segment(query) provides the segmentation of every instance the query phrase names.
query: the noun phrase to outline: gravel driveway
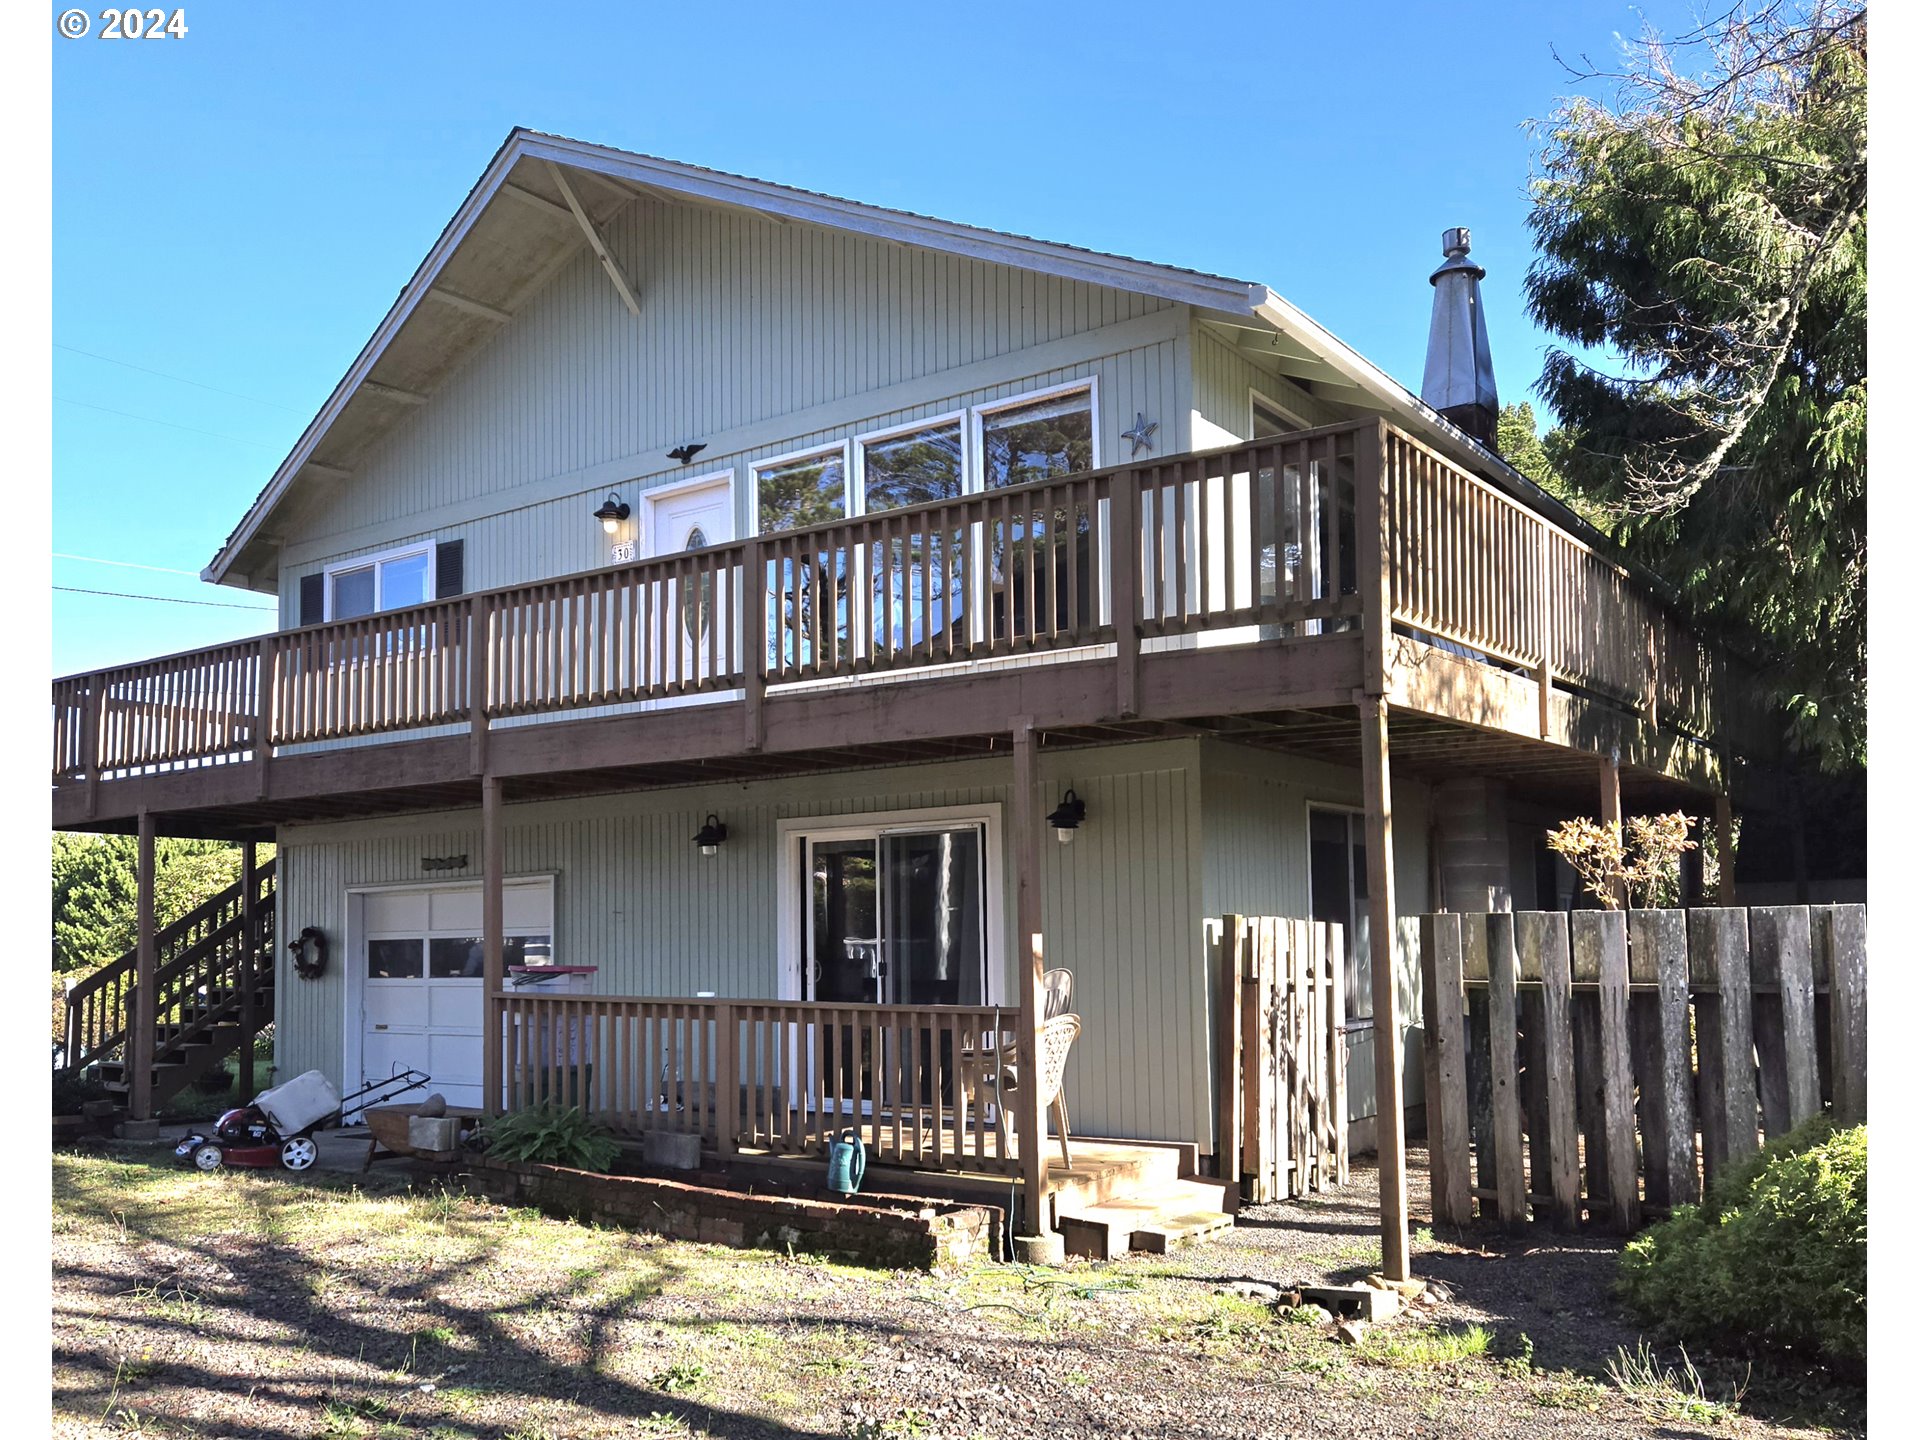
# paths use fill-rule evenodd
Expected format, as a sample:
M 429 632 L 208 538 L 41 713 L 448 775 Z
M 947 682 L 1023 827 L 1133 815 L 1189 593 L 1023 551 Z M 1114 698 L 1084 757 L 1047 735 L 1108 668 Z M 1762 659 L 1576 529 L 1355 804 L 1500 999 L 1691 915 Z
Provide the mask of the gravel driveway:
M 643 1434 L 748 1437 L 1074 1437 L 1431 1436 L 1781 1436 L 1820 1433 L 1763 1417 L 1781 1408 L 1747 1399 L 1736 1414 L 1668 1392 L 1625 1393 L 1607 1378 L 1607 1361 L 1638 1337 L 1608 1299 L 1614 1246 L 1535 1234 L 1486 1249 L 1419 1232 L 1415 1271 L 1452 1289 L 1451 1302 L 1411 1312 L 1351 1348 L 1231 1291 L 1235 1281 L 1278 1285 L 1359 1275 L 1378 1263 L 1371 1171 L 1338 1195 L 1247 1210 L 1230 1236 L 1195 1249 L 1041 1273 L 994 1265 L 955 1278 L 861 1270 L 816 1257 L 733 1251 L 575 1225 L 450 1195 L 408 1192 L 400 1175 L 186 1174 L 147 1154 L 54 1156 L 54 1434 L 528 1440 Z M 1828 1388 L 1798 1400 L 1830 1425 L 1858 1426 L 1858 1399 Z M 1740 1377 L 1703 1364 L 1711 1399 Z

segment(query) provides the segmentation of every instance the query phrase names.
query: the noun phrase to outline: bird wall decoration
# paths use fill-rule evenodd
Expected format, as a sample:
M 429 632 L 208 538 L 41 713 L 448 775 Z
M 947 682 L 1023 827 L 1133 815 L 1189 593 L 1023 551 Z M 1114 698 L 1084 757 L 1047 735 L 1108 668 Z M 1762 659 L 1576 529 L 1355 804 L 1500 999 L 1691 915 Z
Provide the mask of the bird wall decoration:
M 690 464 L 696 455 L 707 447 L 705 443 L 693 443 L 676 447 L 668 452 L 668 457 L 678 461 L 684 466 Z

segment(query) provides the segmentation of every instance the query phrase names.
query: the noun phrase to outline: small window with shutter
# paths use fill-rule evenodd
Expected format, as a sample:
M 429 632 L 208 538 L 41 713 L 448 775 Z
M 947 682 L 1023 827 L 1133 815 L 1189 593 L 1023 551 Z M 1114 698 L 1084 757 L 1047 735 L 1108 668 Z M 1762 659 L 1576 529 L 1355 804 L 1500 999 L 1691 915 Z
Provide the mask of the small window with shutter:
M 301 624 L 356 618 L 378 612 L 406 608 L 464 592 L 464 541 L 443 542 L 419 542 L 377 554 L 353 557 L 328 566 L 317 576 L 304 577 L 301 583 Z

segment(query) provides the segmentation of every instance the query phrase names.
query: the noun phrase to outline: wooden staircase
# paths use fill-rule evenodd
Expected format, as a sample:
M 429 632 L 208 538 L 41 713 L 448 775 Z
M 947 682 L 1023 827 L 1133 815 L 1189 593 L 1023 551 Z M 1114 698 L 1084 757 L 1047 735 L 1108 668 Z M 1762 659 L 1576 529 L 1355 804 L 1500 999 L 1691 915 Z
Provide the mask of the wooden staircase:
M 74 1074 L 93 1066 L 109 1092 L 127 1104 L 133 1089 L 129 1069 L 146 1050 L 152 1077 L 151 1106 L 158 1108 L 198 1078 L 218 1070 L 236 1053 L 249 1054 L 258 1030 L 273 1019 L 276 865 L 270 860 L 155 935 L 155 1029 L 144 1046 L 129 1032 L 136 1009 L 137 951 L 129 952 L 74 987 L 67 997 L 63 1073 Z

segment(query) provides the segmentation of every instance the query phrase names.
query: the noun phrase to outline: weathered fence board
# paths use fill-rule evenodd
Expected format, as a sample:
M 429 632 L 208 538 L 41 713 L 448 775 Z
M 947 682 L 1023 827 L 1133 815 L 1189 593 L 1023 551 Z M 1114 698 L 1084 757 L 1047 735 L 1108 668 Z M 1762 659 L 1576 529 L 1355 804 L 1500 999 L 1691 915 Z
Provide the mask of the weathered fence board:
M 1654 1212 L 1699 1199 L 1703 1168 L 1708 1178 L 1831 1104 L 1836 1122 L 1857 1124 L 1865 1119 L 1866 948 L 1864 907 L 1858 905 L 1664 911 L 1433 915 L 1420 919 L 1434 1217 L 1463 1224 L 1475 1213 L 1511 1225 L 1544 1216 L 1563 1229 L 1592 1217 L 1625 1234 Z
M 1344 1184 L 1350 1172 L 1345 1113 L 1344 942 L 1340 926 L 1288 918 L 1228 915 L 1207 926 L 1221 1001 L 1216 1006 L 1219 1100 L 1216 1148 L 1224 1176 L 1239 1176 L 1245 1197 L 1257 1203 Z

